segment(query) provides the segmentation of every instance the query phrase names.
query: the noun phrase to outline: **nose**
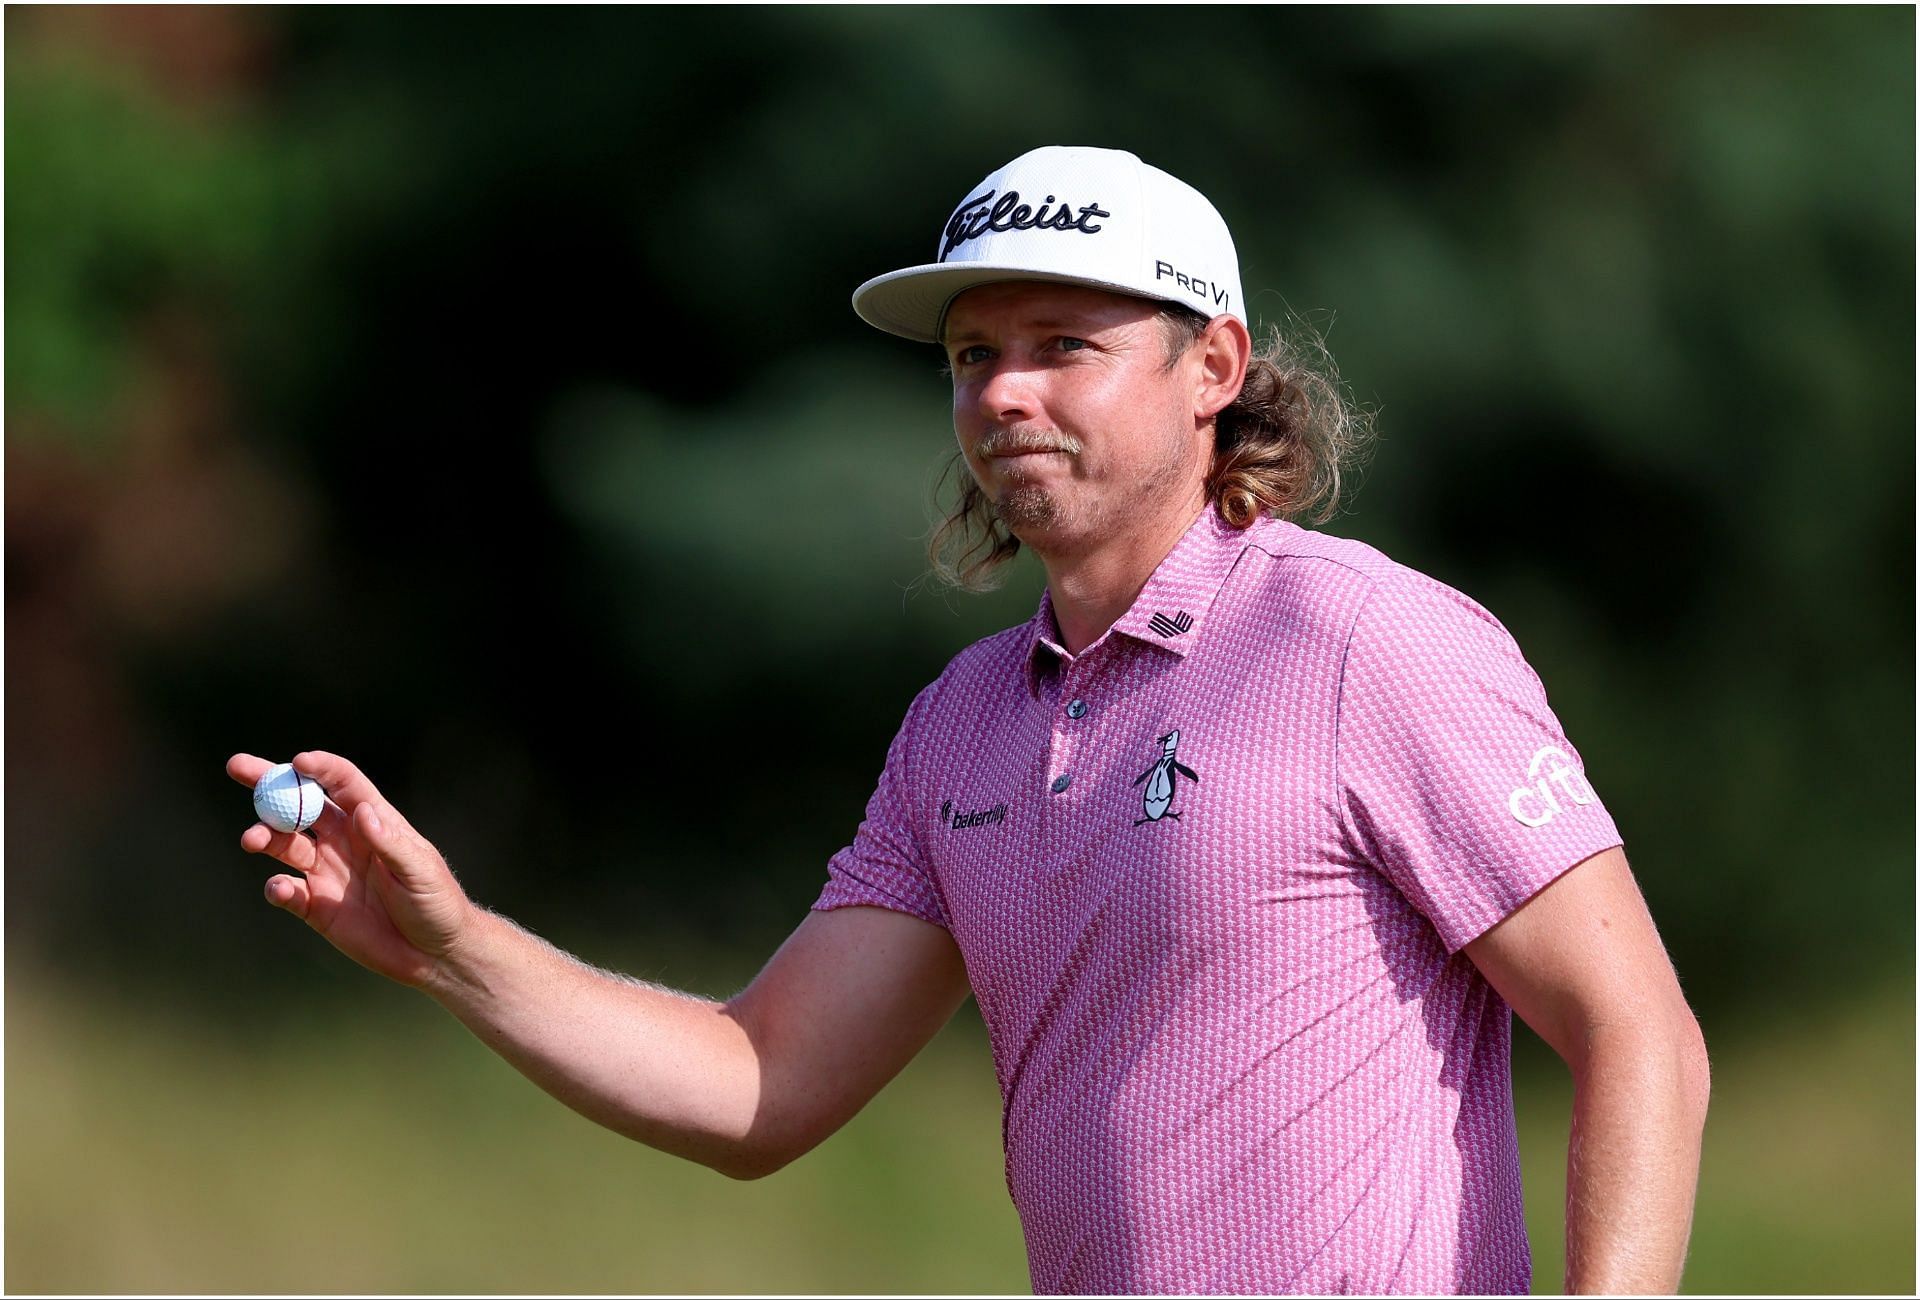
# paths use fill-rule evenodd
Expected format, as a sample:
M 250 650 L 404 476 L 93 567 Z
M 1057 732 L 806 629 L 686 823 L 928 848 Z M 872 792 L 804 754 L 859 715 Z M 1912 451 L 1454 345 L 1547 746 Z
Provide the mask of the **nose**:
M 1038 412 L 1038 404 L 1032 375 L 1027 369 L 1003 356 L 997 359 L 993 369 L 981 382 L 977 402 L 980 415 L 991 423 L 1011 424 L 1034 419 Z

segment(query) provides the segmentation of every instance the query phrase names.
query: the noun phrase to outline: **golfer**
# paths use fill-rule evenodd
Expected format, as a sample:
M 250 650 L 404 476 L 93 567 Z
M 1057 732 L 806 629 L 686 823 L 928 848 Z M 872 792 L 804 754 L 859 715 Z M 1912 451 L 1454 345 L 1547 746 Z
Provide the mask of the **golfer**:
M 744 1179 L 770 1174 L 823 1140 L 868 1102 L 973 994 L 988 1027 L 1003 1102 L 1007 1175 L 1038 1292 L 1524 1293 L 1531 1283 L 1509 1076 L 1510 1008 L 1564 1057 L 1574 1081 L 1566 1220 L 1569 1291 L 1674 1292 L 1682 1275 L 1708 1091 L 1705 1048 L 1598 792 L 1513 639 L 1473 600 L 1366 547 L 1294 523 L 1327 517 L 1361 427 L 1330 374 L 1276 338 L 1256 349 L 1232 239 L 1216 209 L 1190 186 L 1122 151 L 1051 146 L 1023 155 L 970 189 L 934 233 L 935 259 L 861 285 L 854 308 L 878 328 L 944 349 L 965 490 L 933 542 L 939 571 L 978 587 L 1023 546 L 1044 564 L 1048 588 L 1032 620 L 964 649 L 909 706 L 854 841 L 832 859 L 815 907 L 745 992 L 717 1004 L 590 968 L 469 900 L 430 843 L 344 758 L 312 751 L 293 760 L 327 789 L 333 805 L 309 837 L 250 827 L 241 844 L 290 866 L 265 892 L 363 965 L 428 993 L 531 1079 L 579 1112 L 632 1138 Z M 237 754 L 228 771 L 250 785 L 267 763 Z

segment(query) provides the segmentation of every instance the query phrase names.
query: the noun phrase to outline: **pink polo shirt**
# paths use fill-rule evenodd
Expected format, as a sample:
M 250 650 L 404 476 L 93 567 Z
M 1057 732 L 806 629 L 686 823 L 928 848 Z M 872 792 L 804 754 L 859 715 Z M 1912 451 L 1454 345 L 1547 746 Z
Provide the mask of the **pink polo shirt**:
M 1269 519 L 1236 531 L 1207 510 L 1158 568 L 1127 615 L 1077 657 L 1062 648 L 1045 598 L 1033 620 L 966 648 L 911 704 L 854 843 L 833 858 L 818 909 L 862 904 L 897 909 L 949 929 L 961 952 L 989 1034 L 1004 1105 L 1006 1168 L 1037 1292 L 1526 1292 L 1531 1281 L 1509 1081 L 1510 1011 L 1460 950 L 1560 874 L 1621 840 L 1511 636 L 1477 603 L 1363 545 Z

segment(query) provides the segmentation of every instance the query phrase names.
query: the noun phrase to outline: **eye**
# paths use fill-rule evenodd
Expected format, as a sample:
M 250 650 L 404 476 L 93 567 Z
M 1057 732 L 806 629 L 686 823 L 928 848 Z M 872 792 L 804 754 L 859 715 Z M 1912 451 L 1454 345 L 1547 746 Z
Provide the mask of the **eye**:
M 970 345 L 959 350 L 955 355 L 955 360 L 954 364 L 963 366 L 980 363 L 988 359 L 992 350 L 984 345 Z
M 1068 336 L 1063 336 L 1057 341 L 1061 351 L 1075 351 L 1082 350 L 1089 346 L 1086 340 Z

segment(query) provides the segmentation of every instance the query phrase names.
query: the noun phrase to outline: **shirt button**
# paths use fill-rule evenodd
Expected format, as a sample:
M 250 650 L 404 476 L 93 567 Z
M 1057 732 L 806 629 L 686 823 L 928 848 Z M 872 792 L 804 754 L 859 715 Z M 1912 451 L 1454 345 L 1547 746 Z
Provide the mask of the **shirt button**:
M 1087 703 L 1082 699 L 1075 699 L 1068 704 L 1066 711 L 1069 718 L 1078 719 L 1084 716 L 1087 711 Z
M 1071 775 L 1063 773 L 1052 782 L 1051 789 L 1055 794 L 1065 792 L 1071 783 Z

